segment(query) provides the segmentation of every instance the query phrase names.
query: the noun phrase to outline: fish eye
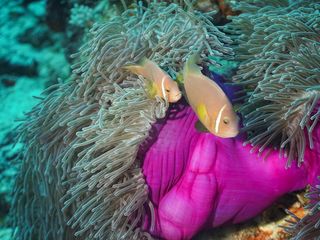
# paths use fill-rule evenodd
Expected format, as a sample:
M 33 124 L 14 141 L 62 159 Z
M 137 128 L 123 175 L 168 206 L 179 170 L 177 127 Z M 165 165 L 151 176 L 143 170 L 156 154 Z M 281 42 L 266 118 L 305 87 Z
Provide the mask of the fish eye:
M 167 90 L 165 91 L 169 93 L 171 91 L 169 89 L 165 89 Z
M 224 124 L 229 124 L 229 119 L 228 118 L 224 118 L 223 121 Z

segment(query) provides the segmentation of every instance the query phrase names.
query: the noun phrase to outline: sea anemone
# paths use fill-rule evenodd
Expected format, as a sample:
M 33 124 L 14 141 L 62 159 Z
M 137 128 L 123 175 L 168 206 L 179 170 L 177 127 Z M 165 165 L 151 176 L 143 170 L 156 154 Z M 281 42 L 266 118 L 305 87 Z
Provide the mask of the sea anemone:
M 300 218 L 288 211 L 288 213 L 292 216 L 293 220 L 288 222 L 290 223 L 290 226 L 284 228 L 292 237 L 289 239 L 294 240 L 305 240 L 309 239 L 312 240 L 319 239 L 320 235 L 320 186 L 316 184 L 316 187 L 312 187 L 306 195 L 310 202 L 306 207 L 308 213 L 302 218 Z
M 220 65 L 206 56 L 218 57 L 232 55 L 234 51 L 225 44 L 231 44 L 231 40 L 213 25 L 210 17 L 212 13 L 199 13 L 186 1 L 184 9 L 178 5 L 155 1 L 145 6 L 140 3 L 107 23 L 94 24 L 90 32 L 90 39 L 74 57 L 73 73 L 71 81 L 53 86 L 45 91 L 42 101 L 30 112 L 20 129 L 20 139 L 24 146 L 20 171 L 16 181 L 12 211 L 13 223 L 16 228 L 13 239 L 152 239 L 157 236 L 169 239 L 189 239 L 203 227 L 215 227 L 230 222 L 237 223 L 254 216 L 284 193 L 303 188 L 307 183 L 313 183 L 314 176 L 319 174 L 319 153 L 306 149 L 308 163 L 299 168 L 295 165 L 289 170 L 282 168 L 286 159 L 279 159 L 277 151 L 270 151 L 268 162 L 260 161 L 258 154 L 249 154 L 249 146 L 242 147 L 243 138 L 221 139 L 208 133 L 198 133 L 194 127 L 197 117 L 185 101 L 170 105 L 160 97 L 150 98 L 146 91 L 145 80 L 124 70 L 124 66 L 137 63 L 144 57 L 151 59 L 175 79 L 189 56 L 199 52 L 205 68 L 211 64 Z M 318 72 L 312 68 L 320 62 L 306 61 L 309 55 L 318 55 L 318 44 L 312 36 L 284 55 L 293 54 L 290 67 L 297 71 L 283 82 L 290 89 L 290 79 L 296 76 L 295 85 L 303 84 L 299 80 L 308 73 L 310 83 L 317 80 Z M 314 100 L 306 103 L 310 117 L 302 123 L 307 128 L 320 133 L 314 122 L 318 119 L 317 104 Z M 308 88 L 297 89 L 297 96 L 304 91 L 308 94 L 319 90 L 311 84 Z M 287 67 L 280 64 L 274 71 L 287 72 Z M 294 146 L 290 144 L 288 155 L 295 157 Z M 250 85 L 244 89 L 256 90 Z M 261 138 L 260 128 L 256 128 L 258 133 Z M 282 56 L 279 51 L 276 56 Z
M 143 81 L 121 68 L 128 64 L 136 63 L 143 57 L 147 57 L 161 66 L 174 79 L 187 58 L 195 52 L 199 52 L 203 58 L 205 65 L 217 63 L 206 58 L 207 55 L 220 56 L 232 54 L 232 50 L 223 44 L 232 42 L 210 22 L 211 13 L 202 14 L 191 9 L 187 11 L 176 4 L 152 3 L 147 7 L 138 5 L 106 23 L 95 24 L 90 32 L 91 40 L 84 45 L 79 53 L 73 55 L 77 62 L 73 67 L 73 75 L 71 81 L 53 86 L 46 90 L 42 101 L 27 115 L 25 123 L 21 126 L 20 140 L 25 145 L 20 172 L 16 181 L 12 211 L 13 223 L 16 229 L 13 239 L 125 239 L 129 236 L 133 239 L 153 238 L 146 232 L 142 231 L 140 227 L 145 216 L 153 213 L 153 206 L 148 197 L 149 190 L 141 170 L 141 160 L 136 157 L 140 146 L 148 137 L 149 130 L 156 120 L 165 116 L 168 104 L 160 98 L 150 99 L 146 93 Z
M 317 180 L 313 175 L 314 180 L 312 185 L 306 195 L 307 200 L 308 198 L 308 203 L 306 207 L 307 213 L 304 217 L 300 218 L 295 215 L 289 211 L 287 211 L 292 217 L 293 219 L 289 221 L 289 226 L 285 226 L 284 229 L 292 236 L 292 240 L 309 240 L 319 239 L 320 235 L 320 187 L 319 182 L 320 178 L 319 176 Z M 306 151 L 306 159 L 319 158 L 315 161 L 319 161 L 320 155 L 320 131 L 314 131 L 314 151 Z M 306 164 L 312 163 L 306 160 Z M 314 168 L 314 165 L 309 167 Z
M 320 171 L 320 151 L 306 149 L 306 163 L 299 167 L 295 165 L 288 169 L 283 168 L 287 159 L 278 157 L 279 153 L 275 151 L 270 151 L 267 162 L 256 154 L 250 154 L 250 146 L 242 146 L 243 141 L 242 137 L 232 138 L 220 138 L 208 133 L 199 132 L 193 127 L 197 119 L 196 115 L 186 103 L 181 102 L 176 105 L 170 106 L 166 118 L 154 126 L 156 130 L 152 135 L 155 139 L 153 143 L 141 156 L 143 163 L 143 171 L 147 183 L 150 189 L 150 197 L 155 209 L 155 223 L 153 227 L 149 226 L 150 232 L 165 239 L 191 239 L 192 236 L 203 228 L 212 228 L 227 224 L 243 222 L 255 216 L 284 194 L 304 188 L 308 184 L 313 184 Z M 315 149 L 320 149 L 320 129 L 318 125 L 314 131 L 315 135 Z
M 242 98 L 244 101 L 239 111 L 243 117 L 244 130 L 248 135 L 248 141 L 253 147 L 252 151 L 258 150 L 261 154 L 268 147 L 273 147 L 288 157 L 287 166 L 290 166 L 293 160 L 297 160 L 300 165 L 304 160 L 304 155 L 307 145 L 313 149 L 312 132 L 318 121 L 320 114 L 319 102 L 320 96 L 320 47 L 319 41 L 320 37 L 320 4 L 316 1 L 294 1 L 290 4 L 286 1 L 273 1 L 263 2 L 251 0 L 239 3 L 236 9 L 243 12 L 238 16 L 231 17 L 232 22 L 224 26 L 224 31 L 230 34 L 234 42 L 235 55 L 240 64 L 239 69 L 234 77 L 234 81 L 243 87 L 246 93 Z

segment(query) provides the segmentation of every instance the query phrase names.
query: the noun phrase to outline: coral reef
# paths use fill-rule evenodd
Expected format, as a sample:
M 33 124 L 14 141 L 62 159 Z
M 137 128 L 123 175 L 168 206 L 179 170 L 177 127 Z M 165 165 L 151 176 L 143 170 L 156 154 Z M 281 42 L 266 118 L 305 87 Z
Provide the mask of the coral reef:
M 1 78 L 14 78 L 18 76 L 35 77 L 39 76 L 48 80 L 48 76 L 66 78 L 69 73 L 68 65 L 63 55 L 63 49 L 59 49 L 64 37 L 60 34 L 52 34 L 44 22 L 45 8 L 44 2 L 39 2 L 31 3 L 26 6 L 22 6 L 14 1 L 7 1 L 8 3 L 0 11 L 1 16 L 0 25 L 1 30 L 0 45 L 1 49 L 0 56 L 0 72 Z M 46 62 L 46 65 L 41 65 L 42 62 Z M 60 75 L 56 74 L 60 71 Z
M 95 22 L 100 22 L 107 21 L 115 15 L 119 15 L 119 12 L 116 7 L 111 5 L 107 0 L 91 2 L 93 1 L 78 1 L 74 0 L 69 5 L 70 11 L 69 15 L 68 24 L 66 28 L 66 35 L 68 39 L 68 43 L 66 46 L 66 53 L 69 57 L 72 53 L 76 52 L 83 43 L 89 40 L 88 35 L 89 30 Z M 69 58 L 70 62 L 74 59 Z
M 93 238 L 104 239 L 116 239 L 130 235 L 132 239 L 152 238 L 149 234 L 139 228 L 145 215 L 153 214 L 153 207 L 148 197 L 148 189 L 140 168 L 140 160 L 135 158 L 139 147 L 148 137 L 148 133 L 156 119 L 164 117 L 168 105 L 160 99 L 151 99 L 147 97 L 141 80 L 120 68 L 127 64 L 135 63 L 145 56 L 156 62 L 174 78 L 180 70 L 185 59 L 196 51 L 204 57 L 204 63 L 219 65 L 214 61 L 206 58 L 207 55 L 220 56 L 232 54 L 232 50 L 223 45 L 231 41 L 210 22 L 210 13 L 204 14 L 194 11 L 186 11 L 176 4 L 152 3 L 147 7 L 139 5 L 108 22 L 94 25 L 91 31 L 91 40 L 84 45 L 79 54 L 74 54 L 77 63 L 73 65 L 73 76 L 71 81 L 53 86 L 46 90 L 47 95 L 27 116 L 27 120 L 21 128 L 21 139 L 25 145 L 21 170 L 16 181 L 13 212 L 14 223 L 17 228 L 15 239 L 28 239 L 32 238 L 49 239 L 89 239 Z
M 92 26 L 93 23 L 96 22 L 94 11 L 92 8 L 88 7 L 89 6 L 75 4 L 73 8 L 71 10 L 70 18 L 69 22 L 71 25 L 83 27 L 88 27 Z
M 313 148 L 312 135 L 313 130 L 318 121 L 320 113 L 319 103 L 320 95 L 319 87 L 320 83 L 320 54 L 319 50 L 320 28 L 320 4 L 316 1 L 294 1 L 291 5 L 286 1 L 252 1 L 237 2 L 236 9 L 242 12 L 240 16 L 231 17 L 232 21 L 224 27 L 225 31 L 232 35 L 236 57 L 240 62 L 239 70 L 234 78 L 235 83 L 242 85 L 245 90 L 244 103 L 239 110 L 243 117 L 244 126 L 243 131 L 248 132 L 248 141 L 253 147 L 253 151 L 263 152 L 269 146 L 279 149 L 288 157 L 287 167 L 296 159 L 300 165 L 304 160 L 304 152 L 307 147 Z
M 30 110 L 39 100 L 32 97 L 39 95 L 45 86 L 57 82 L 59 77 L 66 78 L 69 74 L 69 66 L 64 56 L 64 52 L 62 47 L 63 37 L 61 33 L 52 33 L 44 21 L 45 9 L 45 5 L 43 1 L 1 1 L 0 20 L 0 96 L 1 107 L 0 116 L 0 205 L 0 239 L 9 239 L 11 229 L 8 225 L 8 219 L 7 215 L 12 203 L 12 191 L 18 166 L 15 160 L 19 155 L 23 146 L 19 144 L 13 147 L 17 133 L 16 128 L 19 123 L 18 120 L 25 116 L 23 113 Z

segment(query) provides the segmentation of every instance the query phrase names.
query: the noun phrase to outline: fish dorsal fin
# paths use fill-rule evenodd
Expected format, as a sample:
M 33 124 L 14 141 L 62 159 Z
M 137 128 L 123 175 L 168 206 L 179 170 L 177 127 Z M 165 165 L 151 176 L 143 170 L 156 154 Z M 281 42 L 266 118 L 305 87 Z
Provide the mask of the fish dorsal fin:
M 142 66 L 143 68 L 147 62 L 153 62 L 155 64 L 157 63 L 155 63 L 149 59 L 150 58 L 144 57 L 143 58 L 139 60 L 138 65 Z
M 197 63 L 199 59 L 199 55 L 198 54 L 194 54 L 190 56 L 187 61 L 184 68 L 183 75 L 185 76 L 191 73 L 198 74 L 202 74 L 201 71 L 199 67 L 196 63 Z

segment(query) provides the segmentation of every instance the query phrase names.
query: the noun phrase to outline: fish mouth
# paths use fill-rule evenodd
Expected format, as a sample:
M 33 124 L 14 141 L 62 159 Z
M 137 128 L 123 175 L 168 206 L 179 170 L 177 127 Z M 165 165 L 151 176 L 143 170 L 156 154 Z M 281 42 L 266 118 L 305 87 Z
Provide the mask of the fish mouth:
M 179 93 L 172 98 L 172 102 L 174 103 L 180 100 L 182 96 L 182 95 L 183 94 Z
M 225 134 L 213 134 L 215 135 L 222 138 L 232 138 L 236 137 L 239 133 L 239 130 Z

